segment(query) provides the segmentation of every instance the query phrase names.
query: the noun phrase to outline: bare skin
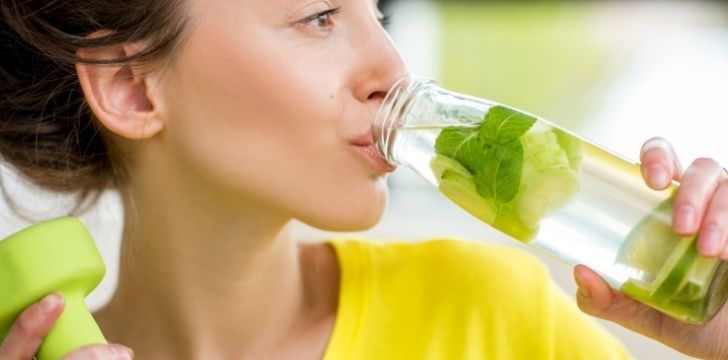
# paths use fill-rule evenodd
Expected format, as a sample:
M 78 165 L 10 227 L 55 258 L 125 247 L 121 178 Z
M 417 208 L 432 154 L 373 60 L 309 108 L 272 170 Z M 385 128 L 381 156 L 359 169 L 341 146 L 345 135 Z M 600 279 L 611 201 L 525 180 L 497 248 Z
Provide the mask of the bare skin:
M 292 218 L 328 230 L 361 230 L 373 226 L 383 214 L 387 197 L 385 174 L 361 154 L 359 141 L 370 132 L 371 122 L 386 92 L 406 71 L 397 50 L 379 23 L 376 3 L 369 1 L 271 0 L 232 1 L 187 0 L 190 22 L 183 44 L 172 62 L 159 69 L 78 65 L 78 76 L 90 108 L 121 146 L 130 165 L 131 181 L 121 189 L 125 211 L 119 286 L 111 302 L 95 316 L 110 341 L 132 347 L 138 358 L 164 359 L 223 358 L 321 358 L 333 328 L 338 294 L 338 265 L 329 245 L 303 246 L 289 232 Z M 81 57 L 96 59 L 122 56 L 141 50 L 144 44 L 128 44 L 78 52 Z M 32 354 L 35 343 L 3 345 L 9 354 Z M 42 336 L 47 329 L 39 329 L 32 336 Z
M 251 0 L 247 1 L 187 0 L 190 22 L 182 47 L 168 65 L 150 70 L 133 66 L 107 67 L 78 64 L 76 72 L 90 108 L 121 147 L 132 177 L 121 189 L 125 216 L 119 286 L 111 302 L 95 316 L 110 341 L 131 347 L 140 359 L 322 358 L 336 319 L 339 278 L 338 262 L 330 245 L 301 245 L 290 232 L 292 218 L 326 230 L 361 230 L 373 226 L 383 214 L 387 196 L 385 174 L 361 155 L 361 144 L 386 91 L 406 70 L 395 47 L 379 25 L 376 5 L 367 0 Z M 728 182 L 716 163 L 705 159 L 682 174 L 671 149 L 661 140 L 646 143 L 642 168 L 650 185 L 663 188 L 671 177 L 683 181 L 677 203 L 692 205 L 698 215 L 695 222 L 686 227 L 684 213 L 674 214 L 680 232 L 691 233 L 713 224 L 722 231 L 716 249 L 709 249 L 709 239 L 700 239 L 701 254 L 728 258 Z M 575 273 L 582 290 L 577 298 L 583 311 L 621 323 L 689 354 L 727 357 L 728 350 L 721 347 L 725 316 L 702 328 L 687 328 L 672 324 L 607 288 L 595 274 L 580 266 Z M 62 299 L 54 295 L 24 311 L 0 347 L 0 359 L 29 360 L 63 307 Z M 66 359 L 128 359 L 133 355 L 120 345 L 95 345 L 69 353 Z M 145 47 L 143 42 L 78 52 L 82 57 L 101 59 L 132 54 Z M 656 175 L 656 165 L 664 170 L 663 176 Z M 671 333 L 684 330 L 690 337 Z
M 386 202 L 384 175 L 371 167 L 354 149 L 351 141 L 367 131 L 385 92 L 405 71 L 398 53 L 377 22 L 378 12 L 372 2 L 341 1 L 341 14 L 305 19 L 335 9 L 330 3 L 320 1 L 234 2 L 190 1 L 193 24 L 177 59 L 162 72 L 149 74 L 130 68 L 123 78 L 114 68 L 79 67 L 79 74 L 90 103 L 103 123 L 128 143 L 135 160 L 134 177 L 123 191 L 126 215 L 119 286 L 113 300 L 97 317 L 112 341 L 131 346 L 140 358 L 251 358 L 276 356 L 321 358 L 335 319 L 338 274 L 329 247 L 301 247 L 288 229 L 293 217 L 316 226 L 334 230 L 367 229 L 380 218 Z M 104 49 L 84 55 L 99 58 L 112 51 L 133 51 L 126 49 Z

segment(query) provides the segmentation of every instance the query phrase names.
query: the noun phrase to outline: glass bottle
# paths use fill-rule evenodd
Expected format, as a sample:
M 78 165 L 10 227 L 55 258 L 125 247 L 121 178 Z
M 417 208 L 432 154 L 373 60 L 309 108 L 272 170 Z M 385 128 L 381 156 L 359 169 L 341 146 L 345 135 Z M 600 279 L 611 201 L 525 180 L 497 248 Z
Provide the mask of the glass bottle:
M 596 271 L 614 288 L 673 317 L 688 323 L 701 323 L 713 317 L 724 304 L 728 295 L 728 274 L 725 262 L 698 256 L 695 237 L 683 237 L 673 232 L 671 222 L 672 202 L 677 183 L 662 191 L 651 190 L 643 181 L 639 165 L 533 115 L 489 101 L 447 91 L 428 79 L 407 77 L 398 81 L 386 96 L 373 126 L 374 140 L 383 157 L 393 165 L 405 165 L 420 175 L 461 208 L 498 230 L 572 265 L 583 264 Z

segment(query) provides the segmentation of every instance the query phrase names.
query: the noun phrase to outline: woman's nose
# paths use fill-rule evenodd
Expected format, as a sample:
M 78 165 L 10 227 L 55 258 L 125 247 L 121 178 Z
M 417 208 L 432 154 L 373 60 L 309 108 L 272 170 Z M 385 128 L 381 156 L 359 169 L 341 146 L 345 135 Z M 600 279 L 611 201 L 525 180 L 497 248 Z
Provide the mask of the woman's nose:
M 377 31 L 372 33 L 367 36 L 362 38 L 356 47 L 361 71 L 355 92 L 355 96 L 359 101 L 364 102 L 375 101 L 380 104 L 386 94 L 398 79 L 407 74 L 407 70 L 403 60 L 396 46 L 384 30 L 378 27 Z

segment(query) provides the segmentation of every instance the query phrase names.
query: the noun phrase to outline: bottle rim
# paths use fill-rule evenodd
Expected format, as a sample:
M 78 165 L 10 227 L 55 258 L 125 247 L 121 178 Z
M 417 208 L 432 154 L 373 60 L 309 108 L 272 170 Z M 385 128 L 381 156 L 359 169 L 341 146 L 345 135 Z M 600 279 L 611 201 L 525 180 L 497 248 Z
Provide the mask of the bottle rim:
M 401 127 L 404 120 L 416 96 L 423 90 L 432 86 L 437 85 L 435 81 L 429 78 L 407 75 L 398 79 L 390 89 L 386 95 L 380 107 L 376 116 L 372 127 L 373 139 L 377 149 L 386 161 L 393 166 L 398 166 L 399 164 L 393 156 L 392 151 L 393 140 L 397 132 L 397 128 Z

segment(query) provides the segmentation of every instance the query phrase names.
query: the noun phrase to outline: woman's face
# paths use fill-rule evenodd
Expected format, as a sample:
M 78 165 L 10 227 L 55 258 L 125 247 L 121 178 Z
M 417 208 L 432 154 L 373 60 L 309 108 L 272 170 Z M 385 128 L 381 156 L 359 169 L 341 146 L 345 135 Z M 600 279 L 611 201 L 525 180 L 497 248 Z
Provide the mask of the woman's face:
M 167 95 L 163 112 L 167 122 L 164 134 L 165 152 L 181 169 L 204 179 L 205 185 L 251 202 L 265 205 L 317 227 L 333 230 L 355 230 L 370 227 L 379 220 L 386 204 L 385 168 L 363 154 L 374 149 L 364 146 L 371 142 L 370 126 L 386 91 L 406 71 L 397 50 L 379 23 L 380 14 L 373 0 L 189 0 L 190 24 L 181 51 L 164 75 L 162 85 Z

